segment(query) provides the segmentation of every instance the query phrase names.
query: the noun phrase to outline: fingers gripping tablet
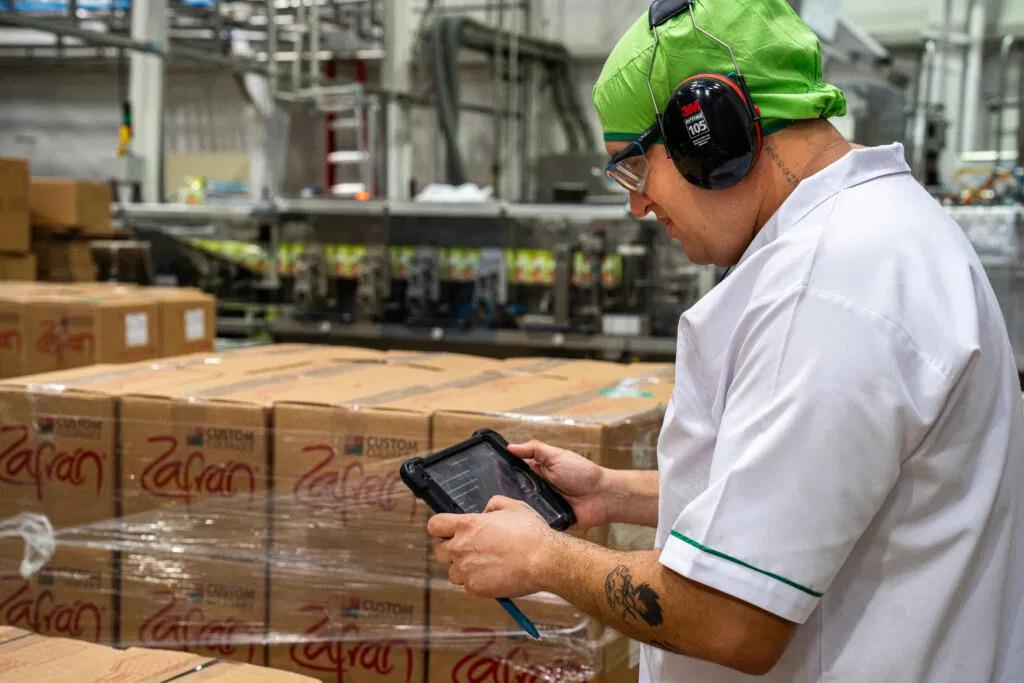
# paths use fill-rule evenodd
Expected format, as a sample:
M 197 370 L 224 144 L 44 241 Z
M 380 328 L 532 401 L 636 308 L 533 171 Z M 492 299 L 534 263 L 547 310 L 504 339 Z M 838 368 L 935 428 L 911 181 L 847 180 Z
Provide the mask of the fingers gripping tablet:
M 426 457 L 409 459 L 402 465 L 400 473 L 403 480 L 416 496 L 424 500 L 435 512 L 458 513 L 482 513 L 492 496 L 500 495 L 525 502 L 535 510 L 555 529 L 564 530 L 576 522 L 571 506 L 550 485 L 536 474 L 523 462 L 508 452 L 507 443 L 499 434 L 490 430 L 480 430 L 469 439 Z

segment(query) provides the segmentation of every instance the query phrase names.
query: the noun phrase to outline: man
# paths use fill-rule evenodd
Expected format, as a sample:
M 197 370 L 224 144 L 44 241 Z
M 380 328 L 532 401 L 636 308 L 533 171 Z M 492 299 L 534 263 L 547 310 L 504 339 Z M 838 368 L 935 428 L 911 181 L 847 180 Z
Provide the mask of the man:
M 978 260 L 958 227 L 911 177 L 899 145 L 855 150 L 825 119 L 846 109 L 842 92 L 822 82 L 819 43 L 783 0 L 704 0 L 698 3 L 660 1 L 632 26 L 614 49 L 593 92 L 613 160 L 608 173 L 628 187 L 634 215 L 655 214 L 694 262 L 733 266 L 729 276 L 679 319 L 675 387 L 658 445 L 659 472 L 607 471 L 568 451 L 534 442 L 511 448 L 569 499 L 583 528 L 614 521 L 657 526 L 656 550 L 619 553 L 549 529 L 538 515 L 518 502 L 496 497 L 483 515 L 435 515 L 428 526 L 453 582 L 484 598 L 551 591 L 645 645 L 640 667 L 643 681 L 734 681 L 752 673 L 780 681 L 1024 681 L 1024 415 L 1014 360 L 997 302 Z

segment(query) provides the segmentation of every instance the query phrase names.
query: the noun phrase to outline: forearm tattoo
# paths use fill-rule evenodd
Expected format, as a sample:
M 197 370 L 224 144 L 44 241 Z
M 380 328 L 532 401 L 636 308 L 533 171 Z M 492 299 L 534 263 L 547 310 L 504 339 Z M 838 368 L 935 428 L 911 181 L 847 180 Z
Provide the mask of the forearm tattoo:
M 788 184 L 794 187 L 798 185 L 799 180 L 784 163 L 773 146 L 769 143 L 765 141 L 764 148 L 765 152 L 782 174 Z
M 634 586 L 629 568 L 624 565 L 620 565 L 607 575 L 605 582 L 606 598 L 610 607 L 627 623 L 633 620 L 641 620 L 650 626 L 657 626 L 662 624 L 663 620 L 661 607 L 659 602 L 660 596 L 649 584 L 643 583 L 638 586 Z

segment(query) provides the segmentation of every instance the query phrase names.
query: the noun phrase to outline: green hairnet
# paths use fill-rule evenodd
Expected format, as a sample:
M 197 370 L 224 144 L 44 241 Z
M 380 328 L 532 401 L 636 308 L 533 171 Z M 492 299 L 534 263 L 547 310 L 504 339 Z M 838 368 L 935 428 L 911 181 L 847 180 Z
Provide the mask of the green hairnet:
M 786 0 L 698 0 L 692 7 L 657 28 L 660 39 L 651 76 L 651 82 L 660 112 L 676 87 L 688 77 L 705 72 L 729 74 L 735 71 L 726 49 L 695 30 L 689 12 L 701 28 L 731 46 L 755 104 L 760 108 L 764 133 L 770 134 L 797 120 L 839 116 L 846 113 L 846 98 L 841 90 L 823 81 L 821 50 L 816 36 L 796 14 Z M 654 50 L 655 39 L 645 11 L 626 32 L 613 49 L 593 90 L 593 102 L 601 120 L 605 140 L 632 140 L 655 122 L 655 111 L 647 86 L 647 76 Z

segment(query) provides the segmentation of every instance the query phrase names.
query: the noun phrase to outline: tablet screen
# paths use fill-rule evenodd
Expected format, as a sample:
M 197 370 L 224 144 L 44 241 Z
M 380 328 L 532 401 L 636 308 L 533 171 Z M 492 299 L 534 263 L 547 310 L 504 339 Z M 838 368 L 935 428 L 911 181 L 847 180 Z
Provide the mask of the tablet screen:
M 531 472 L 526 472 L 508 464 L 489 442 L 480 442 L 465 450 L 427 465 L 425 469 L 429 475 L 459 506 L 466 514 L 483 512 L 488 501 L 495 495 L 501 495 L 526 502 L 550 522 L 558 517 L 558 512 L 543 496 L 539 489 L 536 476 Z

